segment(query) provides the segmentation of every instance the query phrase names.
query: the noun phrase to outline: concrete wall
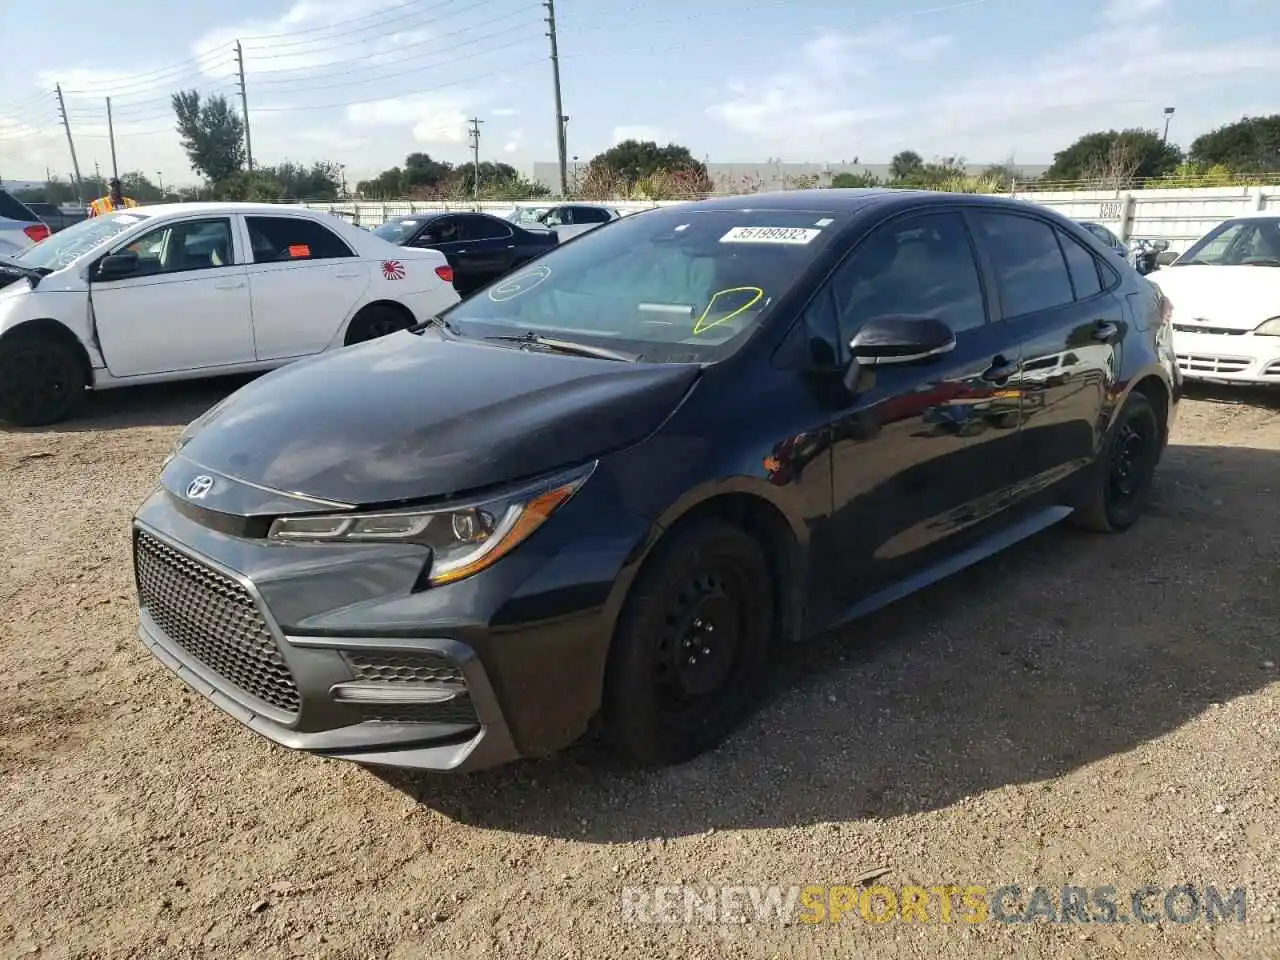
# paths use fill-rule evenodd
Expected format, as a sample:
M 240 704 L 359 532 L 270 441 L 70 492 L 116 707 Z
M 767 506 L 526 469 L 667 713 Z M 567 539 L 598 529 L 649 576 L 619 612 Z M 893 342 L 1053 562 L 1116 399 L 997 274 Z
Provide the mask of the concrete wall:
M 1264 187 L 1235 187 L 1147 190 L 1127 192 L 1103 191 L 1036 193 L 1018 194 L 1019 199 L 1048 206 L 1073 219 L 1103 222 L 1124 239 L 1168 239 L 1172 250 L 1182 251 L 1220 221 L 1251 211 L 1274 210 L 1280 213 L 1280 185 Z M 468 202 L 357 202 L 307 203 L 309 208 L 340 213 L 362 226 L 376 226 L 389 218 L 436 210 L 467 210 L 475 208 Z M 611 204 L 625 214 L 658 206 L 675 205 L 689 201 L 616 201 Z M 479 208 L 501 215 L 514 209 L 511 202 L 480 202 Z M 545 201 L 522 201 L 527 204 L 549 203 Z

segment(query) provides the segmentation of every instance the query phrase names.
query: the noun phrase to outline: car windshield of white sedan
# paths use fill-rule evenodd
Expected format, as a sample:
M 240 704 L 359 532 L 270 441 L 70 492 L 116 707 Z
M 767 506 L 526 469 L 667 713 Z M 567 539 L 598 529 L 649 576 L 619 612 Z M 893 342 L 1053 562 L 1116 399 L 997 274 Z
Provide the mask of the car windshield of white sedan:
M 1218 265 L 1280 266 L 1280 218 L 1262 218 L 1231 220 L 1221 224 L 1194 245 L 1175 262 L 1174 266 L 1203 265 Z
M 452 308 L 447 315 L 448 327 L 466 337 L 540 336 L 618 350 L 652 362 L 706 362 L 724 358 L 738 347 L 828 245 L 844 219 L 818 211 L 774 210 L 699 210 L 691 203 L 616 221 L 608 230 L 592 231 L 547 254 Z
M 401 244 L 415 233 L 421 224 L 421 219 L 395 218 L 384 223 L 373 229 L 374 234 L 392 243 Z
M 84 220 L 61 231 L 32 246 L 14 259 L 27 267 L 52 271 L 66 266 L 82 255 L 99 246 L 111 238 L 148 218 L 146 214 L 131 212 L 95 217 Z

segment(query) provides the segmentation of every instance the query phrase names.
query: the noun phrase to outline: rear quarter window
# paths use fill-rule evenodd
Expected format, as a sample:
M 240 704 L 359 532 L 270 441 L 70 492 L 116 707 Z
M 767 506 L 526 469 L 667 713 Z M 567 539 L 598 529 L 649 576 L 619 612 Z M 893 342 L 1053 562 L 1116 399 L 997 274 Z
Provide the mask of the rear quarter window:
M 25 222 L 37 222 L 38 218 L 32 211 L 6 191 L 0 190 L 0 217 Z

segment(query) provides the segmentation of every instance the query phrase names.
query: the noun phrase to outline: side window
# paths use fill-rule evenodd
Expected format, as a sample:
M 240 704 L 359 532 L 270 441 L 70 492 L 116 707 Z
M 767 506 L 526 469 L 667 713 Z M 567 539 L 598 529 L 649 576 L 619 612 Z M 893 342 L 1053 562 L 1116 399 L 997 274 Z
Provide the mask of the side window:
M 573 207 L 572 212 L 573 222 L 581 224 L 590 223 L 606 223 L 610 219 L 606 211 L 598 208 L 586 207 Z
M 354 255 L 347 245 L 334 233 L 317 222 L 299 217 L 248 216 L 246 220 L 251 240 L 254 263 L 264 263 L 349 257 Z
M 191 271 L 233 265 L 234 261 L 231 227 L 228 219 L 205 219 L 166 225 L 145 233 L 125 249 L 138 255 L 139 268 L 136 275 L 141 276 Z
M 462 239 L 470 241 L 497 239 L 509 237 L 513 235 L 509 226 L 496 218 L 484 215 L 473 215 L 462 218 L 462 224 L 461 229 Z
M 1054 228 L 1041 220 L 1015 214 L 976 211 L 971 215 L 992 260 L 1000 290 L 1004 316 L 1009 319 L 1070 304 L 1075 298 L 1065 259 L 1056 239 Z
M 430 221 L 420 237 L 415 241 L 415 245 L 425 245 L 456 242 L 461 239 L 461 235 L 458 217 L 450 216 L 444 216 Z
M 814 306 L 824 304 L 834 313 L 839 332 L 839 361 L 846 359 L 849 342 L 867 320 L 880 316 L 904 314 L 932 316 L 948 324 L 957 334 L 982 326 L 986 321 L 985 300 L 968 232 L 959 213 L 939 213 L 911 216 L 879 228 L 856 247 L 852 255 L 833 274 Z M 811 337 L 822 338 L 828 335 L 822 328 L 825 322 L 815 315 L 812 321 Z
M 1096 258 L 1084 246 L 1062 231 L 1058 231 L 1057 235 L 1066 261 L 1076 300 L 1085 300 L 1101 292 L 1103 287 Z

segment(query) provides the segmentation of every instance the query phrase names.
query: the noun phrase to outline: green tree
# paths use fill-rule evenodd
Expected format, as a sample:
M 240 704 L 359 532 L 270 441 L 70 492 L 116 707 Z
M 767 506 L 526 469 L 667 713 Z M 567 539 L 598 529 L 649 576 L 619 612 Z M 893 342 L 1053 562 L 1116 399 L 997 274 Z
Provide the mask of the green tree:
M 842 172 L 833 176 L 831 183 L 831 188 L 870 188 L 880 186 L 880 181 L 878 177 L 869 172 L 854 173 L 850 172 Z
M 182 146 L 189 159 L 192 169 L 212 184 L 218 184 L 244 169 L 246 157 L 244 126 L 242 119 L 230 106 L 225 96 L 214 94 L 203 101 L 198 90 L 174 92 L 172 99 Z
M 612 171 L 626 183 L 635 184 L 660 172 L 669 174 L 681 171 L 692 171 L 706 178 L 706 167 L 692 155 L 687 147 L 672 143 L 660 147 L 655 141 L 641 141 L 630 139 L 622 142 L 592 158 L 589 165 Z
M 1054 155 L 1054 161 L 1044 176 L 1045 181 L 1113 180 L 1118 184 L 1132 180 L 1161 177 L 1173 172 L 1183 160 L 1182 153 L 1177 146 L 1163 142 L 1157 131 L 1133 128 L 1120 131 L 1114 130 L 1094 132 L 1084 135 L 1068 147 Z
M 397 166 L 383 171 L 376 177 L 369 180 L 359 181 L 356 186 L 357 195 L 365 198 L 381 200 L 395 199 L 407 196 L 408 190 L 406 172 Z
M 1280 171 L 1280 113 L 1263 117 L 1245 117 L 1236 122 L 1219 127 L 1196 138 L 1191 145 L 1188 158 L 1199 166 L 1207 168 L 1218 166 L 1245 173 L 1268 173 Z
M 140 171 L 128 171 L 120 175 L 122 189 L 125 195 L 141 203 L 158 203 L 164 199 L 165 194 Z
M 421 189 L 438 190 L 453 176 L 454 167 L 448 162 L 433 160 L 427 153 L 415 152 L 406 157 L 404 168 L 404 185 L 407 190 Z
M 897 153 L 892 159 L 890 166 L 891 180 L 896 181 L 907 181 L 916 175 L 924 165 L 921 156 L 914 151 L 908 150 Z
M 280 186 L 280 195 L 277 199 L 312 200 L 332 200 L 337 198 L 341 190 L 342 180 L 341 167 L 336 163 L 318 160 L 309 167 L 296 163 L 286 161 L 276 165 L 262 168 L 262 174 Z

